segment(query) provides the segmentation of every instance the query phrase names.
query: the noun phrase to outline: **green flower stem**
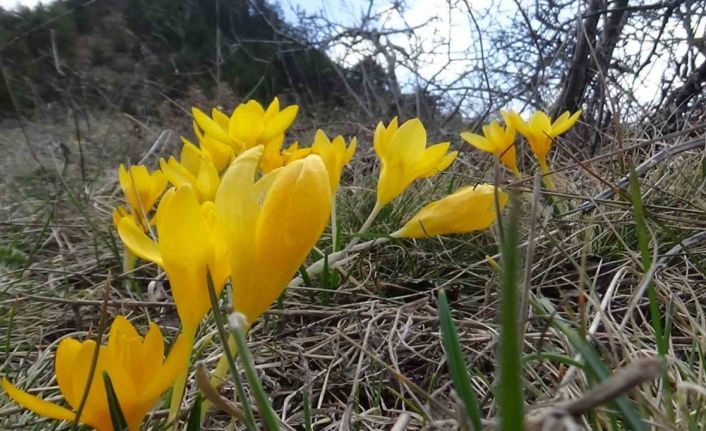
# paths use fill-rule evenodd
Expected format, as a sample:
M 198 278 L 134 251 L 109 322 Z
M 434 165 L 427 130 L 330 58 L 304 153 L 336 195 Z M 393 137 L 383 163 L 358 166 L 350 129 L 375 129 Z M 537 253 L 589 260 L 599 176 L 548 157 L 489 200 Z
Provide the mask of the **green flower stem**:
M 242 385 L 233 353 L 229 347 L 231 341 L 229 340 L 218 305 L 218 300 L 210 273 L 207 273 L 207 282 L 212 311 L 219 335 L 224 348 L 224 356 L 231 372 L 237 391 L 238 398 L 240 399 L 244 414 L 246 427 L 250 430 L 257 430 L 252 409 L 248 398 Z
M 544 160 L 540 160 L 539 163 L 541 172 L 543 176 L 543 181 L 547 189 L 551 191 L 556 191 L 556 187 L 551 176 L 550 169 L 548 163 Z
M 173 430 L 177 431 L 178 427 L 178 416 L 185 391 L 186 383 L 189 373 L 190 363 L 187 358 L 187 361 L 177 378 L 173 387 L 170 402 L 170 406 L 168 414 L 168 419 L 167 423 L 171 425 Z M 197 327 L 192 327 L 184 326 L 180 335 L 180 337 L 186 337 L 186 341 L 189 348 L 189 353 L 188 358 L 190 358 L 192 351 Z
M 123 269 L 122 275 L 124 276 L 131 273 L 135 268 L 137 256 L 130 251 L 127 247 L 124 247 L 123 258 Z M 125 278 L 123 283 L 126 290 L 131 291 L 131 282 L 129 278 Z
M 245 335 L 246 326 L 244 325 L 245 319 L 243 315 L 237 312 L 233 312 L 229 318 L 229 325 L 231 332 L 232 338 L 234 338 L 240 354 L 239 356 L 243 366 L 245 374 L 258 407 L 259 413 L 264 423 L 264 428 L 269 431 L 275 431 L 280 430 L 279 419 L 274 410 L 261 383 L 255 367 L 254 362 L 247 346 Z

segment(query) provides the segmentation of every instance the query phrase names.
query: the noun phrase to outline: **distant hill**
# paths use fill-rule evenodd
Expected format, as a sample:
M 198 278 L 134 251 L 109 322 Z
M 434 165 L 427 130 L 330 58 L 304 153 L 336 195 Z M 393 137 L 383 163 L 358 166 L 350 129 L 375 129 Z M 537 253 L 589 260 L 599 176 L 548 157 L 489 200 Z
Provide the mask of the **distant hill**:
M 386 94 L 385 79 L 361 79 L 362 75 L 375 76 L 385 73 L 375 61 L 369 58 L 349 70 L 338 66 L 323 52 L 311 46 L 292 25 L 284 21 L 281 9 L 263 0 L 102 0 L 60 0 L 45 6 L 8 11 L 0 9 L 0 65 L 4 73 L 0 83 L 0 112 L 13 112 L 16 105 L 24 114 L 53 105 L 107 108 L 139 114 L 148 113 L 165 100 L 182 98 L 187 92 L 197 91 L 210 98 L 224 91 L 236 98 L 257 97 L 266 100 L 275 95 L 293 94 L 299 103 L 346 104 L 345 94 L 358 86 L 374 85 L 378 94 Z

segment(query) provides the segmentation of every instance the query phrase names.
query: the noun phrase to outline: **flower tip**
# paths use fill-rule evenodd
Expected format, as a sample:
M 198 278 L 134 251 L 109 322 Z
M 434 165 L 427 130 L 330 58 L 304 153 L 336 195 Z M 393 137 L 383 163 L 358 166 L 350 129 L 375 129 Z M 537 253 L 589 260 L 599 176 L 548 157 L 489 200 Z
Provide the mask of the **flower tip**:
M 242 312 L 235 311 L 228 315 L 228 325 L 231 330 L 235 330 L 244 331 L 248 326 L 247 318 Z

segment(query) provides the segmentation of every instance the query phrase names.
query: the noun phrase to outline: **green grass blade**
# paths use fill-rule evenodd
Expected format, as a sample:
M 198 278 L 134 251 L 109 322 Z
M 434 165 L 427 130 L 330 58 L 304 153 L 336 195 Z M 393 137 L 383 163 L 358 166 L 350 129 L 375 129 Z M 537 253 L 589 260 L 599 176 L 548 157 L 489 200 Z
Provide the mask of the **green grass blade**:
M 121 408 L 111 380 L 106 370 L 104 370 L 102 375 L 106 390 L 109 411 L 110 413 L 111 422 L 115 431 L 128 431 L 128 425 Z
M 608 378 L 611 373 L 599 354 L 593 346 L 584 339 L 566 323 L 554 315 L 551 325 L 557 330 L 566 336 L 569 342 L 581 356 L 586 364 L 583 368 L 590 373 L 593 378 L 599 382 Z M 613 402 L 621 414 L 621 418 L 629 428 L 638 431 L 648 430 L 640 414 L 635 405 L 627 396 L 622 396 L 615 399 Z M 535 303 L 535 307 L 548 314 L 553 315 L 553 307 L 546 301 Z
M 201 395 L 199 392 L 196 397 L 192 406 L 187 424 L 185 431 L 201 431 L 201 408 L 202 402 Z
M 630 180 L 630 194 L 636 226 L 638 245 L 641 255 L 643 267 L 644 271 L 648 271 L 652 264 L 652 257 L 650 253 L 649 240 L 650 240 L 641 193 L 639 182 L 635 170 L 631 169 L 629 180 Z M 651 323 L 656 336 L 657 349 L 659 354 L 663 356 L 667 354 L 667 345 L 662 327 L 658 298 L 657 297 L 654 284 L 650 282 L 647 289 L 649 303 Z
M 312 431 L 313 429 L 312 423 L 311 400 L 310 388 L 307 386 L 303 392 L 303 415 L 304 427 L 305 431 Z
M 442 341 L 450 374 L 453 382 L 454 389 L 462 402 L 469 417 L 474 430 L 480 430 L 482 426 L 481 419 L 481 413 L 477 396 L 470 382 L 470 376 L 463 356 L 461 347 L 457 332 L 451 316 L 451 314 L 445 292 L 441 290 L 438 296 L 438 303 L 440 324 Z

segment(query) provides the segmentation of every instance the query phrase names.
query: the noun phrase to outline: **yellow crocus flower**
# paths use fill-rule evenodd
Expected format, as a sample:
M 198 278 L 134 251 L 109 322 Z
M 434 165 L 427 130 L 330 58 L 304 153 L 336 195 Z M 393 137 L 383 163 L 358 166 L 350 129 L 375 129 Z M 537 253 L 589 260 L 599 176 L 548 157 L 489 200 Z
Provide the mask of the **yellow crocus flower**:
M 546 113 L 539 111 L 534 112 L 529 121 L 525 122 L 518 113 L 514 112 L 503 113 L 508 120 L 513 123 L 519 132 L 526 138 L 531 149 L 535 155 L 542 170 L 545 173 L 549 171 L 547 158 L 553 142 L 553 139 L 569 130 L 579 118 L 581 111 L 578 111 L 572 114 L 565 112 L 552 123 L 550 118 Z
M 170 157 L 167 161 L 160 159 L 160 166 L 163 173 L 170 183 L 176 187 L 186 184 L 190 184 L 197 193 L 200 202 L 212 201 L 220 182 L 218 171 L 216 167 L 209 157 L 205 156 L 203 152 L 196 146 L 188 142 L 184 142 L 179 162 L 174 157 Z
M 416 179 L 432 176 L 448 168 L 458 155 L 457 151 L 448 152 L 450 142 L 444 142 L 426 147 L 427 135 L 424 127 L 420 120 L 416 118 L 408 121 L 398 127 L 397 116 L 386 127 L 380 122 L 376 129 L 374 137 L 374 148 L 381 161 L 381 170 L 378 182 L 377 201 L 376 206 L 378 210 L 401 194 Z
M 255 177 L 264 149 L 261 145 L 246 151 L 237 158 L 225 173 L 215 199 L 217 215 L 225 230 L 230 253 L 230 262 L 234 310 L 243 314 L 249 326 L 280 296 L 322 234 L 330 215 L 331 205 L 328 170 L 319 156 L 311 155 L 270 173 L 255 181 Z
M 99 431 L 113 431 L 103 375 L 104 370 L 109 375 L 130 431 L 137 431 L 144 417 L 174 381 L 188 357 L 189 347 L 181 337 L 174 343 L 165 361 L 164 354 L 164 341 L 159 327 L 153 322 L 144 338 L 140 336 L 130 322 L 124 316 L 118 316 L 112 324 L 106 345 L 100 345 L 96 366 L 84 408 L 79 421 Z M 96 344 L 94 340 L 79 341 L 73 338 L 65 338 L 58 345 L 55 357 L 55 372 L 59 388 L 71 409 L 43 400 L 14 386 L 6 379 L 2 379 L 2 387 L 8 396 L 24 407 L 42 416 L 65 421 L 73 421 L 80 404 L 88 379 Z
M 496 157 L 519 178 L 521 176 L 517 166 L 515 142 L 516 132 L 515 126 L 510 121 L 506 120 L 507 127 L 503 128 L 498 122 L 494 121 L 487 125 L 483 125 L 483 135 L 476 134 L 469 132 L 462 132 L 460 135 L 465 141 L 479 150 L 493 154 Z
M 199 128 L 203 131 L 203 135 L 231 146 L 236 154 L 258 145 L 280 148 L 283 141 L 283 135 L 295 119 L 299 109 L 297 105 L 290 105 L 281 110 L 278 98 L 275 97 L 266 110 L 258 101 L 251 100 L 236 107 L 230 117 L 216 109 L 212 109 L 212 118 L 197 108 L 192 108 L 194 119 Z
M 131 166 L 129 170 L 121 163 L 118 174 L 119 182 L 127 203 L 134 215 L 141 220 L 145 218 L 147 214 L 151 209 L 164 191 L 167 185 L 167 180 L 160 170 L 150 173 L 145 165 L 140 165 Z
M 329 173 L 330 186 L 332 195 L 335 195 L 340 183 L 340 179 L 343 168 L 352 158 L 355 153 L 357 142 L 355 137 L 351 139 L 347 148 L 344 138 L 340 135 L 336 136 L 332 141 L 322 130 L 317 130 L 312 146 L 308 149 L 295 149 L 291 152 L 291 146 L 288 151 L 291 155 L 288 161 L 290 162 L 305 157 L 309 154 L 314 154 L 319 155 L 326 166 Z
M 154 262 L 161 266 L 167 274 L 178 313 L 186 332 L 193 332 L 211 307 L 207 284 L 207 270 L 211 273 L 216 293 L 220 293 L 229 274 L 228 259 L 224 233 L 215 219 L 213 202 L 207 202 L 200 205 L 193 187 L 187 183 L 167 192 L 161 201 L 156 214 L 158 219 L 157 226 L 158 243 L 151 239 L 129 219 L 123 217 L 118 226 L 118 232 L 125 245 L 136 255 L 146 260 Z
M 496 221 L 496 208 L 495 201 L 497 192 L 500 209 L 504 208 L 508 201 L 508 194 L 490 184 L 482 184 L 474 187 L 470 186 L 461 188 L 452 194 L 426 205 L 418 212 L 400 229 L 392 234 L 393 237 L 422 238 L 439 235 L 466 233 L 487 228 Z

